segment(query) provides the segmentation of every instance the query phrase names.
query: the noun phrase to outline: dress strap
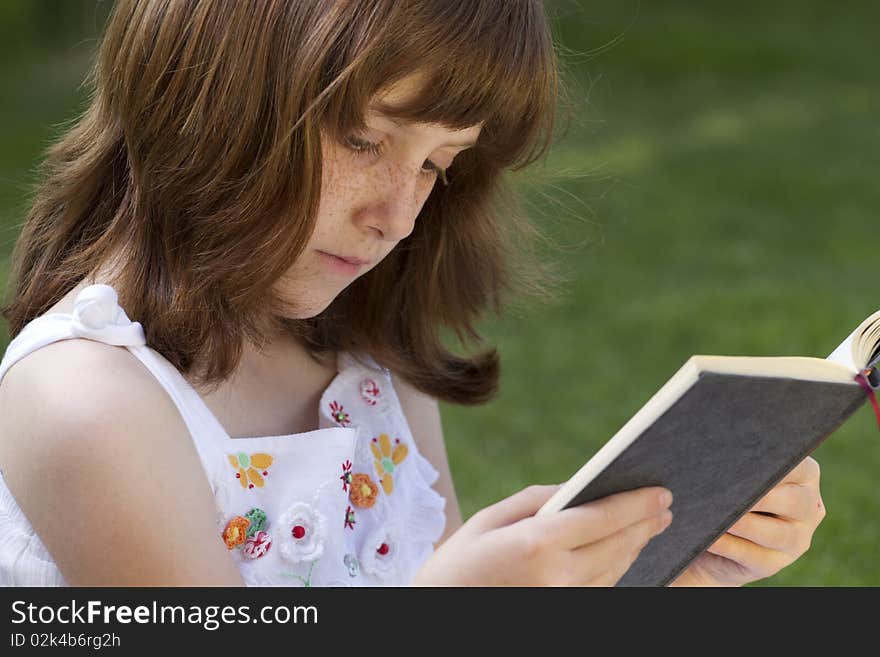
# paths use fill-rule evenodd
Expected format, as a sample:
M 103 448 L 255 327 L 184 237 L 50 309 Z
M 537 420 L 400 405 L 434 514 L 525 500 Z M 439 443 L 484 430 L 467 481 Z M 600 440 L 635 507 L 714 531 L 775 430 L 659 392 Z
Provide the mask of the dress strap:
M 116 291 L 109 285 L 97 284 L 83 289 L 77 297 L 73 313 L 48 313 L 30 321 L 9 344 L 0 364 L 0 382 L 11 366 L 28 354 L 56 341 L 78 337 L 89 338 L 117 346 L 134 346 L 145 345 L 145 337 L 142 325 L 138 322 L 132 322 L 119 306 Z
M 142 325 L 138 322 L 132 322 L 118 303 L 118 295 L 113 287 L 105 284 L 95 284 L 83 289 L 76 299 L 71 321 L 71 330 L 74 336 L 93 339 L 115 346 L 128 346 L 145 345 L 146 341 Z

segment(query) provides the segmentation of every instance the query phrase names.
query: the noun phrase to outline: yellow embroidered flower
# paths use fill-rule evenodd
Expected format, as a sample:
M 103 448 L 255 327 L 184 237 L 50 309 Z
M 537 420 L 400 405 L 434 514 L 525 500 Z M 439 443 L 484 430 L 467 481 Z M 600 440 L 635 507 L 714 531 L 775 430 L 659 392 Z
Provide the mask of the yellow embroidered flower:
M 265 483 L 263 478 L 269 474 L 267 470 L 273 462 L 273 457 L 264 453 L 259 453 L 248 455 L 244 453 L 228 454 L 229 463 L 237 471 L 236 476 L 239 480 L 242 488 L 246 488 L 263 487 Z
M 393 474 L 395 467 L 401 463 L 406 457 L 408 453 L 406 445 L 402 444 L 399 439 L 395 439 L 395 446 L 392 451 L 390 439 L 388 435 L 383 433 L 378 438 L 374 438 L 370 444 L 371 449 L 375 458 L 375 467 L 381 483 L 386 494 L 391 494 L 393 490 Z

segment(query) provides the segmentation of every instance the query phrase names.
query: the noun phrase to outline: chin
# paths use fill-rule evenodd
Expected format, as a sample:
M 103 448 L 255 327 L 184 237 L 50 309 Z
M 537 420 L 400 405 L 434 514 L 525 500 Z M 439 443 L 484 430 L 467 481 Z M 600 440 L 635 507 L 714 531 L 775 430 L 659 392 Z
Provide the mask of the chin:
M 326 300 L 310 300 L 305 303 L 290 303 L 285 310 L 284 316 L 289 319 L 307 319 L 312 318 L 322 313 L 332 303 L 333 298 Z

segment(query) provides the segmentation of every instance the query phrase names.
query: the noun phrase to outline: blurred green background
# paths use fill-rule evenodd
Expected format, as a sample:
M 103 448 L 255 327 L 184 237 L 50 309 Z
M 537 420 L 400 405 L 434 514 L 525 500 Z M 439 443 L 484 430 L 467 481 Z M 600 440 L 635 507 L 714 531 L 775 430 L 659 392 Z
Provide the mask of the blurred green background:
M 608 439 L 691 354 L 826 356 L 866 315 L 879 308 L 874 214 L 880 200 L 876 179 L 880 166 L 880 91 L 876 70 L 876 26 L 880 21 L 880 4 L 864 1 L 841 6 L 815 0 L 732 3 L 713 0 L 662 2 L 560 0 L 547 2 L 575 105 L 575 121 L 545 163 L 526 175 L 523 193 L 536 220 L 565 250 L 547 256 L 561 259 L 572 278 L 560 302 L 485 324 L 485 336 L 502 352 L 502 390 L 494 402 L 474 409 L 442 405 L 444 428 L 457 490 L 465 516 L 531 483 L 562 482 Z M 50 139 L 84 106 L 85 92 L 80 85 L 110 5 L 107 1 L 4 0 L 0 5 L 0 283 L 4 291 L 8 259 L 26 209 L 34 168 Z M 814 454 L 822 467 L 822 493 L 829 513 L 815 534 L 811 550 L 793 565 L 755 586 L 880 586 L 876 544 L 880 536 L 880 433 L 867 405 Z M 8 343 L 7 327 L 0 323 L 0 349 Z

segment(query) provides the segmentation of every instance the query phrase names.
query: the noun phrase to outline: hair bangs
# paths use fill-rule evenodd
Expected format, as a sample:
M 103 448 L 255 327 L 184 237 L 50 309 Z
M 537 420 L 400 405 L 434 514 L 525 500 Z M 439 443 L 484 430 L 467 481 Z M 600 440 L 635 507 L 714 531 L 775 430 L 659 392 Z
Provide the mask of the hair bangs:
M 556 56 L 551 35 L 537 2 L 501 2 L 491 0 L 482 2 L 454 3 L 395 3 L 385 21 L 371 21 L 364 27 L 376 33 L 360 35 L 364 50 L 349 52 L 348 74 L 329 103 L 323 119 L 327 128 L 339 138 L 365 127 L 365 111 L 372 109 L 397 120 L 438 125 L 453 130 L 462 130 L 481 124 L 483 129 L 476 146 L 500 168 L 520 168 L 538 159 L 551 143 L 558 86 Z M 384 91 L 406 77 L 418 80 L 418 91 L 404 103 L 381 103 Z M 516 34 L 529 35 L 528 39 L 516 39 Z M 353 34 L 339 35 L 353 41 Z

